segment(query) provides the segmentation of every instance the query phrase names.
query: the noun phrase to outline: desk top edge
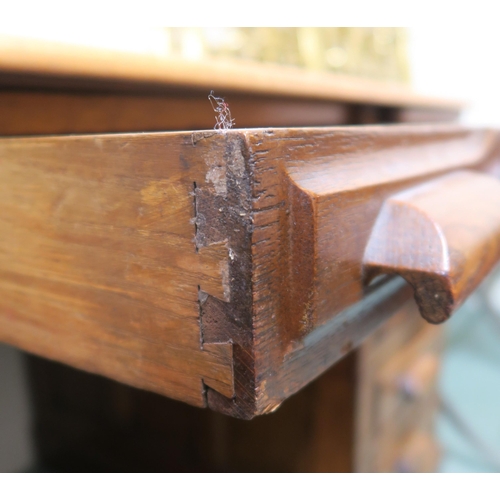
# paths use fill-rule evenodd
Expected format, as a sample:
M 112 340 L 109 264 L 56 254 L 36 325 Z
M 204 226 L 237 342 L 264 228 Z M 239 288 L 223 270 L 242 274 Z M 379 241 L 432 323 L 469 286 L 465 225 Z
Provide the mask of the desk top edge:
M 215 59 L 193 60 L 119 50 L 114 50 L 42 40 L 30 39 L 0 34 L 0 75 L 16 75 L 34 77 L 69 78 L 82 83 L 93 81 L 93 85 L 127 85 L 131 88 L 145 86 L 165 88 L 177 87 L 220 92 L 234 92 L 247 94 L 283 96 L 293 98 L 338 101 L 374 105 L 431 109 L 457 112 L 464 108 L 463 102 L 426 96 L 415 93 L 405 85 L 325 72 L 312 71 L 296 67 L 229 59 Z

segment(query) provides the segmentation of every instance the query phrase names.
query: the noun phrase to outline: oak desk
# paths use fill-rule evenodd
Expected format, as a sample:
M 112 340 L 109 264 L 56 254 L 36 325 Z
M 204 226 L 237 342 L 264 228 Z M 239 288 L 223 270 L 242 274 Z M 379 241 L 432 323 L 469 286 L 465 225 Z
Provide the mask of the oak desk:
M 35 46 L 4 37 L 0 39 L 0 134 L 1 188 L 0 339 L 25 351 L 128 384 L 124 386 L 36 358 L 30 359 L 40 457 L 60 468 L 72 462 L 81 467 L 128 470 L 433 470 L 439 453 L 432 439 L 432 418 L 436 403 L 435 381 L 441 346 L 439 327 L 425 326 L 412 299 L 411 282 L 422 315 L 433 324 L 445 320 L 499 259 L 499 183 L 496 179 L 499 137 L 493 131 L 470 131 L 447 123 L 458 117 L 459 104 L 418 97 L 403 88 L 286 68 L 220 62 L 191 63 L 76 49 L 53 44 Z M 227 99 L 238 130 L 211 131 L 214 117 L 206 95 L 214 88 Z M 247 423 L 177 404 L 128 385 L 246 420 L 270 412 L 331 367 L 334 367 L 274 414 Z

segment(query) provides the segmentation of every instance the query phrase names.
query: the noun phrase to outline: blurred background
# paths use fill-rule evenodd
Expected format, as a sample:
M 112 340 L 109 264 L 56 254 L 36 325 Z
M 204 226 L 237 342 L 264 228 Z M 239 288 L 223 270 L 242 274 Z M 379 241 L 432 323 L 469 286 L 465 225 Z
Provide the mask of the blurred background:
M 3 30 L 0 36 L 14 36 L 41 43 L 62 42 L 74 47 L 86 47 L 151 55 L 163 61 L 178 57 L 187 61 L 203 61 L 211 58 L 243 61 L 300 68 L 311 72 L 353 77 L 399 89 L 405 88 L 419 94 L 441 97 L 447 100 L 458 100 L 467 103 L 459 122 L 469 126 L 500 126 L 500 119 L 498 90 L 500 82 L 494 63 L 495 48 L 499 45 L 500 35 L 491 30 L 476 30 L 473 36 L 466 35 L 461 27 L 448 24 L 438 28 L 170 28 L 150 30 L 120 30 L 101 32 L 75 28 L 46 31 L 33 29 Z M 495 391 L 500 385 L 500 273 L 496 272 L 448 323 L 446 330 L 447 341 L 442 363 L 439 382 L 441 406 L 436 428 L 437 438 L 441 446 L 441 456 L 438 469 L 442 471 L 500 471 L 500 405 Z M 0 344 L 0 471 L 17 471 L 40 470 L 33 440 L 33 397 L 29 389 L 29 377 L 37 377 L 37 366 L 27 369 L 26 358 L 19 350 Z M 8 83 L 10 90 L 26 84 L 26 80 Z M 8 54 L 8 42 L 0 53 L 0 60 Z M 9 125 L 7 112 L 0 121 Z

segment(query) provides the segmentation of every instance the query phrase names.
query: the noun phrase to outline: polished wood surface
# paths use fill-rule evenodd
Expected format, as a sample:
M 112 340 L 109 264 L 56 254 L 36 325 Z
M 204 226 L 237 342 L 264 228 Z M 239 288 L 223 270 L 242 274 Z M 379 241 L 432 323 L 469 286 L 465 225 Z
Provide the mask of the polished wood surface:
M 384 202 L 371 233 L 363 258 L 367 281 L 380 274 L 400 274 L 413 286 L 417 303 L 424 318 L 433 324 L 445 321 L 492 269 L 500 258 L 500 180 L 478 172 L 460 172 L 451 174 L 393 195 Z
M 271 129 L 8 139 L 0 139 L 2 200 L 0 269 L 1 273 L 0 338 L 26 350 L 200 406 L 206 406 L 243 419 L 270 412 L 352 350 L 406 302 L 412 292 L 402 279 L 386 279 L 366 285 L 364 252 L 384 202 L 396 194 L 435 178 L 448 186 L 447 175 L 456 170 L 487 172 L 497 157 L 498 135 L 490 131 L 471 131 L 452 126 L 376 126 L 370 127 Z
M 349 351 L 359 345 L 369 333 L 403 305 L 409 290 L 401 281 L 384 279 L 368 287 L 364 280 L 363 254 L 384 201 L 395 193 L 462 168 L 486 169 L 496 161 L 497 133 L 486 131 L 468 131 L 459 127 L 431 126 L 375 126 L 316 130 L 276 130 L 267 133 L 267 140 L 249 133 L 250 151 L 254 158 L 255 201 L 253 265 L 253 298 L 255 306 L 255 356 L 258 378 L 265 390 L 259 392 L 259 412 L 271 408 L 314 378 Z

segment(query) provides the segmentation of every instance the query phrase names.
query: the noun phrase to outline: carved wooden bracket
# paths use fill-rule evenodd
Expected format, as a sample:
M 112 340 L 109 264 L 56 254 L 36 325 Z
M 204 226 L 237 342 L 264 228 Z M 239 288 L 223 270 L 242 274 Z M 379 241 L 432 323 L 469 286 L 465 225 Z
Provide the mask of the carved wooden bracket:
M 431 323 L 440 323 L 449 318 L 451 314 L 470 294 L 500 259 L 500 181 L 488 175 L 470 171 L 451 174 L 395 194 L 386 200 L 380 211 L 365 249 L 363 261 L 366 281 L 371 281 L 376 275 L 397 273 L 406 279 L 414 288 L 416 301 L 423 317 Z

